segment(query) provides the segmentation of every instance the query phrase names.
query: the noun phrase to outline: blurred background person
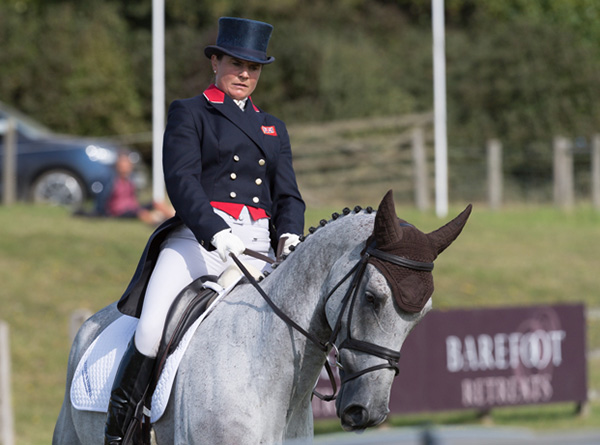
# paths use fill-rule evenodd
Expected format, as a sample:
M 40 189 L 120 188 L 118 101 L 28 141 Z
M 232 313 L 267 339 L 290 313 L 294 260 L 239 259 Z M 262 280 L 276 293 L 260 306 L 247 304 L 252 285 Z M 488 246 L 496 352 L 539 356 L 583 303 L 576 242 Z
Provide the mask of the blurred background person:
M 145 205 L 141 205 L 138 198 L 136 187 L 131 178 L 131 175 L 134 167 L 127 153 L 120 153 L 115 165 L 116 175 L 111 187 L 108 192 L 104 207 L 101 211 L 107 216 L 121 218 L 136 218 L 150 225 L 156 225 L 174 216 L 175 212 L 171 206 L 163 202 L 155 202 Z

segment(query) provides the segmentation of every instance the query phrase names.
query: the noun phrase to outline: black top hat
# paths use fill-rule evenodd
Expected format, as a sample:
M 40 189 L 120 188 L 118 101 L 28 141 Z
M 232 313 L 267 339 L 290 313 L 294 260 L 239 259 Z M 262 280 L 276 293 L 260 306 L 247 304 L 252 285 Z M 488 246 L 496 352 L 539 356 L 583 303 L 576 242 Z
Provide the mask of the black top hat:
M 267 57 L 266 52 L 269 41 L 273 28 L 271 24 L 247 19 L 227 17 L 221 17 L 219 20 L 219 30 L 216 45 L 210 45 L 205 48 L 205 55 L 209 58 L 214 54 L 225 54 L 239 59 L 262 64 L 268 64 L 274 61 L 274 57 Z

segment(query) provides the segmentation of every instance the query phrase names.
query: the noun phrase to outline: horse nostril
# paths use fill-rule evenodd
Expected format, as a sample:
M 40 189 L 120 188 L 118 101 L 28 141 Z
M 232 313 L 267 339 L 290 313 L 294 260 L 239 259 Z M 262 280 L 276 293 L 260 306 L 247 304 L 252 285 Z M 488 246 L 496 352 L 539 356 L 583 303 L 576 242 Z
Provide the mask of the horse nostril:
M 359 405 L 352 405 L 345 409 L 341 416 L 341 420 L 342 426 L 345 430 L 349 431 L 360 430 L 367 428 L 369 419 L 369 414 L 367 410 L 363 407 Z

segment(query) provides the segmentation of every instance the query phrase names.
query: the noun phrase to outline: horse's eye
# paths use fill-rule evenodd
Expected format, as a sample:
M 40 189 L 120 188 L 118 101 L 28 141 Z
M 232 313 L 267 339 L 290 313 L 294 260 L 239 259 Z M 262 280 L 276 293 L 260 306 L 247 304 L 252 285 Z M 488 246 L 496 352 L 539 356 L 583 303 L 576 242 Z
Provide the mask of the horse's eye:
M 366 292 L 365 295 L 366 301 L 371 304 L 375 304 L 376 303 L 376 299 L 374 295 L 370 292 Z

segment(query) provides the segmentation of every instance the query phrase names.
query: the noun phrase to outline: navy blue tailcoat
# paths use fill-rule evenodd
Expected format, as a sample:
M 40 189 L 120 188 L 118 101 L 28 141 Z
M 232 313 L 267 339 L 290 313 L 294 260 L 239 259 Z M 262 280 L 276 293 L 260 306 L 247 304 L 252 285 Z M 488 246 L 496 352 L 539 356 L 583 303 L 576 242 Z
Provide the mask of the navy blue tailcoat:
M 262 209 L 270 216 L 272 237 L 275 241 L 284 233 L 303 234 L 305 206 L 298 189 L 292 163 L 290 141 L 284 122 L 258 108 L 248 99 L 245 110 L 241 110 L 232 99 L 213 85 L 201 95 L 187 99 L 174 101 L 170 106 L 163 144 L 163 167 L 167 191 L 177 215 L 163 223 L 150 237 L 130 283 L 117 306 L 122 313 L 138 317 L 141 312 L 145 290 L 159 253 L 162 242 L 173 229 L 183 224 L 190 228 L 200 244 L 210 251 L 214 249 L 210 242 L 214 234 L 229 227 L 224 220 L 214 213 L 211 201 L 246 205 Z

